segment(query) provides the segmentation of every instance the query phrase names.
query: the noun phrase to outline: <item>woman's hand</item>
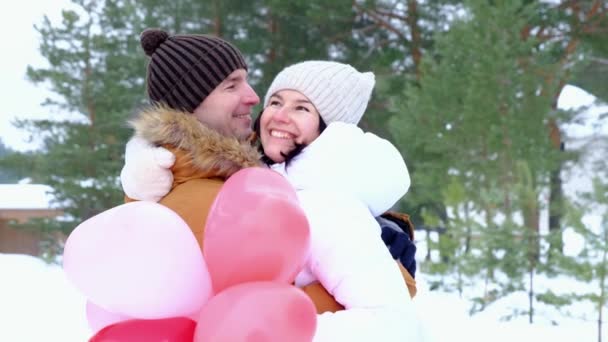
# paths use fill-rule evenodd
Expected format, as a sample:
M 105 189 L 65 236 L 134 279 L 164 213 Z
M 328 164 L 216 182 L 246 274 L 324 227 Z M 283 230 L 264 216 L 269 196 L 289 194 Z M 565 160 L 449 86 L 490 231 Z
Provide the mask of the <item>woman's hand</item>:
M 415 277 L 416 267 L 415 252 L 416 254 L 416 245 L 413 243 L 408 234 L 400 230 L 397 230 L 390 226 L 385 224 L 379 220 L 382 230 L 381 235 L 382 239 L 389 249 L 389 251 L 395 260 L 399 260 L 404 267 L 405 267 L 412 277 Z

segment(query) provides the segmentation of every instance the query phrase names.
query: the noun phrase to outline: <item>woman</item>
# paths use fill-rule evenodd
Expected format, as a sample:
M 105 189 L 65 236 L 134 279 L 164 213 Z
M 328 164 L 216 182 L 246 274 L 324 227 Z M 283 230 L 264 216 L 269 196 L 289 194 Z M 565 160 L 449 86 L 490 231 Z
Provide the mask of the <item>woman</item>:
M 265 97 L 264 108 L 254 128 L 259 137 L 264 159 L 272 169 L 284 175 L 295 188 L 311 227 L 311 253 L 305 269 L 296 279 L 296 286 L 305 286 L 318 280 L 347 310 L 334 313 L 324 313 L 319 316 L 319 329 L 315 339 L 352 341 L 361 340 L 402 341 L 417 337 L 415 330 L 409 331 L 401 326 L 402 321 L 415 322 L 408 307 L 409 298 L 400 281 L 400 275 L 378 236 L 379 228 L 374 218 L 388 210 L 409 188 L 409 175 L 399 152 L 387 141 L 360 130 L 356 125 L 363 115 L 374 85 L 373 73 L 360 73 L 348 65 L 323 61 L 309 61 L 290 66 L 279 73 L 271 85 Z
M 265 99 L 264 109 L 256 126 L 265 160 L 271 168 L 284 175 L 294 186 L 311 225 L 311 252 L 305 270 L 297 276 L 296 285 L 303 286 L 319 281 L 346 310 L 335 312 L 325 312 L 319 316 L 316 341 L 361 340 L 401 341 L 419 338 L 415 327 L 403 328 L 403 322 L 415 322 L 412 304 L 398 269 L 380 238 L 379 228 L 374 218 L 387 210 L 406 192 L 409 185 L 409 175 L 399 152 L 389 143 L 356 127 L 364 112 L 374 85 L 374 76 L 370 73 L 360 73 L 350 66 L 333 62 L 311 61 L 294 65 L 283 70 L 274 80 Z

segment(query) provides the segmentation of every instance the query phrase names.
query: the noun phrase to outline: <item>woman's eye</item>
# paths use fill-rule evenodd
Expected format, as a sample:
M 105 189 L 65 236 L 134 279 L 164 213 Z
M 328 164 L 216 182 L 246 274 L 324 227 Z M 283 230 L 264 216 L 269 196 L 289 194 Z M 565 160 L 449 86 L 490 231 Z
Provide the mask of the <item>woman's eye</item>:
M 303 106 L 299 106 L 295 108 L 297 109 L 295 110 L 302 111 L 310 112 L 310 111 L 307 107 Z
M 271 106 L 278 106 L 279 104 L 279 102 L 275 100 L 271 100 L 269 104 Z

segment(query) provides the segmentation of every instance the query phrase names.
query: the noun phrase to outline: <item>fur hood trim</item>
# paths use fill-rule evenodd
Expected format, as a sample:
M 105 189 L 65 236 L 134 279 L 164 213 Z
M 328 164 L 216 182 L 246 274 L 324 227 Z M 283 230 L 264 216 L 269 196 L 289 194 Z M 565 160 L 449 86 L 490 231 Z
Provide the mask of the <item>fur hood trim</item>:
M 192 158 L 192 166 L 202 171 L 213 171 L 218 176 L 226 178 L 243 168 L 256 166 L 260 166 L 260 154 L 253 146 L 246 142 L 239 142 L 236 138 L 225 136 L 199 122 L 194 115 L 168 108 L 164 106 L 153 106 L 143 111 L 134 119 L 128 122 L 134 129 L 136 135 L 158 146 L 169 146 L 186 151 Z

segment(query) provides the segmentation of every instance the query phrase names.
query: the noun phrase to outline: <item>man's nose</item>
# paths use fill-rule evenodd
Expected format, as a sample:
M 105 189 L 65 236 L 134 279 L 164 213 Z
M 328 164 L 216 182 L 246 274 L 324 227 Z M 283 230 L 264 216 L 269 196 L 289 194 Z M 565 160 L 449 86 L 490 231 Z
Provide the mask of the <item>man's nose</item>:
M 248 83 L 245 90 L 244 101 L 247 105 L 253 106 L 257 105 L 260 101 L 260 99 L 253 89 Z

